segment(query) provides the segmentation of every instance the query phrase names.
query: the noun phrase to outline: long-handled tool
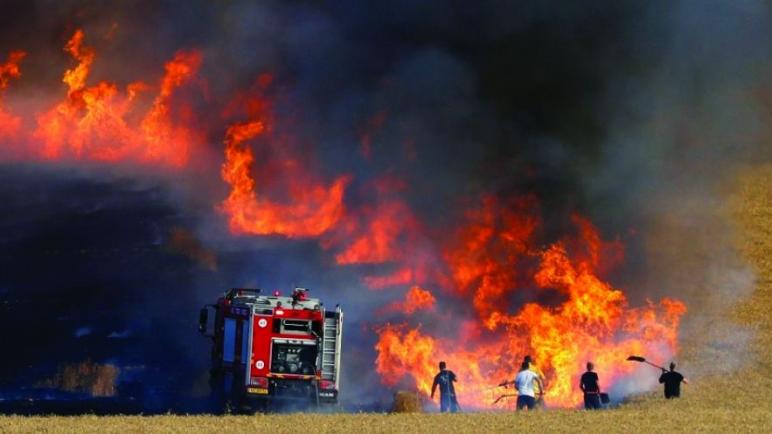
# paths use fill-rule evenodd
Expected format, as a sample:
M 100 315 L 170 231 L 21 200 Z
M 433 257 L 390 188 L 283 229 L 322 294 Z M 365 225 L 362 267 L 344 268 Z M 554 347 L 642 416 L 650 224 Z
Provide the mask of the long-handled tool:
M 502 400 L 502 399 L 512 397 L 517 397 L 518 395 L 517 393 L 514 393 L 510 394 L 503 394 L 497 398 L 493 401 L 493 404 L 496 404 Z
M 646 360 L 644 357 L 640 356 L 634 356 L 632 355 L 627 358 L 628 361 L 634 361 L 648 364 L 652 366 L 662 370 L 666 370 L 664 367 L 657 365 Z
M 509 384 L 513 384 L 514 383 L 510 382 L 505 381 L 500 384 L 492 386 L 489 386 L 481 390 L 488 391 L 489 391 L 503 387 L 506 388 Z

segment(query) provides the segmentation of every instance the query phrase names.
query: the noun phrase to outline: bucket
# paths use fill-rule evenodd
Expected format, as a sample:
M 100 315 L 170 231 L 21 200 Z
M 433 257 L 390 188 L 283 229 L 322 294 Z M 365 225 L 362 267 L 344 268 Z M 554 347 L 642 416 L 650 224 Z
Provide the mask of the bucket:
M 608 393 L 600 393 L 600 400 L 602 404 L 608 404 L 610 403 L 610 399 Z

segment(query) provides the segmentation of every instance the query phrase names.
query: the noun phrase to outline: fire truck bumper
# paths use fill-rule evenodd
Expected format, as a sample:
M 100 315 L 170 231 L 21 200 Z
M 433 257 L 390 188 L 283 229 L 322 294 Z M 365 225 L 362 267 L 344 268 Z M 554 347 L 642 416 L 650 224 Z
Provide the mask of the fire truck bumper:
M 246 391 L 248 395 L 268 395 L 269 393 L 269 389 L 265 388 L 252 387 L 248 387 Z
M 320 402 L 325 403 L 337 403 L 338 397 L 338 390 L 319 390 L 319 398 Z

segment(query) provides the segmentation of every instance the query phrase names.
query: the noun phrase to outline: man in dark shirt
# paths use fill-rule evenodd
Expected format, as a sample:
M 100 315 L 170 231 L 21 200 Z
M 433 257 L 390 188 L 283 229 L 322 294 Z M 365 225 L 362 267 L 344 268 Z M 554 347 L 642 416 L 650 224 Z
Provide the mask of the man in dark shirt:
M 432 386 L 431 397 L 433 400 L 436 389 L 439 385 L 440 391 L 440 404 L 441 412 L 449 411 L 454 413 L 458 411 L 458 406 L 455 392 L 453 382 L 456 382 L 456 375 L 451 371 L 446 369 L 446 363 L 442 360 L 439 364 L 440 372 L 436 375 Z
M 680 383 L 688 384 L 687 379 L 681 374 L 675 371 L 676 363 L 671 361 L 670 367 L 670 371 L 662 370 L 662 374 L 659 379 L 659 383 L 664 384 L 664 394 L 666 399 L 676 398 L 680 397 Z
M 580 388 L 584 394 L 584 403 L 585 409 L 601 409 L 600 395 L 600 391 L 597 373 L 593 372 L 594 366 L 591 362 L 588 362 L 586 366 L 587 370 L 581 377 L 580 384 Z

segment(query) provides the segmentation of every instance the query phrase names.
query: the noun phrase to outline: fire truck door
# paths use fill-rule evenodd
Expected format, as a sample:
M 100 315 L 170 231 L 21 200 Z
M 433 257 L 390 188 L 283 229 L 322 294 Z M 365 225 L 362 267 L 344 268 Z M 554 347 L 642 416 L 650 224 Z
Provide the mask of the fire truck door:
M 249 349 L 250 321 L 243 319 L 225 318 L 224 324 L 223 341 L 223 362 L 233 363 L 238 360 L 241 363 L 248 363 L 249 359 Z
M 249 344 L 250 332 L 250 325 L 251 321 L 245 319 L 240 322 L 242 322 L 241 345 L 240 360 L 242 364 L 249 364 L 250 362 Z
M 223 354 L 222 358 L 223 362 L 231 363 L 234 361 L 236 340 L 236 320 L 232 318 L 225 318 L 224 324 L 223 345 Z

